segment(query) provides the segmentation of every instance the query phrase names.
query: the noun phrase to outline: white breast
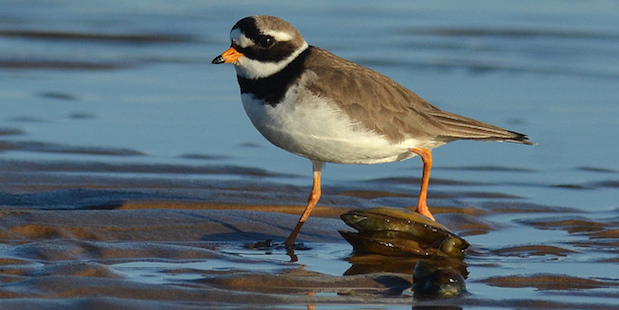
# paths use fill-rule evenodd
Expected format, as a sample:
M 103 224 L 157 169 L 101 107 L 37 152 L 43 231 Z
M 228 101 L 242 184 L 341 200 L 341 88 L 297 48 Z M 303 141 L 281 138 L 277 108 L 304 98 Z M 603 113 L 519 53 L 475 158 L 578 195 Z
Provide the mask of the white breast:
M 415 156 L 409 149 L 420 145 L 414 140 L 407 140 L 401 143 L 393 144 L 383 136 L 354 122 L 331 101 L 314 95 L 297 87 L 293 87 L 287 92 L 283 101 L 275 106 L 271 106 L 256 98 L 251 94 L 242 94 L 242 100 L 245 110 L 255 127 L 273 144 L 290 152 L 315 160 L 338 163 L 353 164 L 368 164 L 389 162 L 402 160 Z

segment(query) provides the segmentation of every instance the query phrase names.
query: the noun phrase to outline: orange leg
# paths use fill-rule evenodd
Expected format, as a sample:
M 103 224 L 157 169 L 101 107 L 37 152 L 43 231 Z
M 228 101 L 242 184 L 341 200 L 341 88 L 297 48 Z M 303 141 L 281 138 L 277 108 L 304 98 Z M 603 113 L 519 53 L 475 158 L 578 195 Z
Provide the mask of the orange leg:
M 422 180 L 418 203 L 416 211 L 421 214 L 433 220 L 435 220 L 429 210 L 426 202 L 431 168 L 432 166 L 432 154 L 430 150 L 422 148 L 414 148 L 409 150 L 420 156 L 424 164 L 423 171 Z
M 312 191 L 308 199 L 308 203 L 305 209 L 290 236 L 286 239 L 285 244 L 286 248 L 291 249 L 293 248 L 294 242 L 303 225 L 310 215 L 313 209 L 316 205 L 320 198 L 321 194 L 321 187 L 320 183 L 321 175 L 322 162 L 313 161 L 313 184 Z

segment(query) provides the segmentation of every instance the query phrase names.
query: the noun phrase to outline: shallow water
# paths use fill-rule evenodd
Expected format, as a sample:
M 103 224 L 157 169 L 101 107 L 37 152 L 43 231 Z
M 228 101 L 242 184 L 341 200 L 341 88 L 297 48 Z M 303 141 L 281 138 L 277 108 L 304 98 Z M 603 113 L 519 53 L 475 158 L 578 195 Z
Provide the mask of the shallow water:
M 618 237 L 619 213 L 619 149 L 614 141 L 619 117 L 619 5 L 611 1 L 528 1 L 520 3 L 475 1 L 334 3 L 322 1 L 294 5 L 286 2 L 164 1 L 56 1 L 5 1 L 0 12 L 0 157 L 2 224 L 3 297 L 7 306 L 35 297 L 32 305 L 43 308 L 113 303 L 113 297 L 127 301 L 127 308 L 148 307 L 155 296 L 165 301 L 163 309 L 204 305 L 297 308 L 299 304 L 369 304 L 367 308 L 448 305 L 470 308 L 608 308 L 619 303 Z M 260 13 L 281 16 L 295 25 L 309 42 L 386 74 L 441 108 L 528 134 L 538 145 L 531 147 L 502 143 L 455 142 L 435 150 L 429 201 L 439 221 L 465 237 L 472 245 L 468 258 L 468 295 L 452 300 L 415 300 L 405 290 L 388 297 L 380 289 L 401 287 L 397 279 L 359 295 L 335 289 L 336 285 L 365 285 L 362 279 L 341 277 L 350 267 L 350 248 L 336 232 L 346 226 L 336 218 L 347 209 L 380 206 L 404 207 L 414 204 L 422 168 L 419 159 L 373 166 L 328 165 L 323 173 L 324 195 L 320 208 L 299 237 L 311 248 L 298 253 L 299 263 L 290 263 L 284 251 L 264 252 L 245 249 L 244 243 L 270 238 L 284 238 L 299 214 L 311 183 L 311 163 L 272 146 L 251 126 L 241 106 L 232 66 L 212 66 L 209 61 L 228 47 L 228 30 L 240 17 Z M 52 289 L 45 286 L 63 276 L 82 281 L 91 271 L 99 281 L 85 294 L 70 294 L 72 287 Z M 234 278 L 249 274 L 275 286 L 259 290 Z M 292 290 L 280 295 L 271 272 L 292 284 Z M 112 283 L 131 293 L 103 290 Z M 149 293 L 165 286 L 171 291 L 160 296 Z M 65 263 L 84 273 L 63 270 Z M 315 282 L 293 281 L 295 275 Z

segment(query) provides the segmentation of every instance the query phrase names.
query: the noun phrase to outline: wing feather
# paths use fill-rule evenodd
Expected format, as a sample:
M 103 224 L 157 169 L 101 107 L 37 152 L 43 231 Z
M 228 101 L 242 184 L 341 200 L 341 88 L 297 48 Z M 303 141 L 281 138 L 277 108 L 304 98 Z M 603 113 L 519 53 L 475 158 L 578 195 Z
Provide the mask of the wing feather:
M 443 143 L 459 139 L 506 141 L 518 143 L 531 144 L 524 135 L 453 113 L 442 111 L 411 91 L 380 73 L 341 58 L 317 47 L 310 47 L 312 50 L 306 61 L 307 68 L 313 72 L 319 78 L 304 85 L 316 95 L 332 98 L 349 117 L 365 127 L 384 135 L 391 140 L 397 142 L 410 138 L 429 140 Z M 325 83 L 325 81 L 336 81 L 333 83 Z

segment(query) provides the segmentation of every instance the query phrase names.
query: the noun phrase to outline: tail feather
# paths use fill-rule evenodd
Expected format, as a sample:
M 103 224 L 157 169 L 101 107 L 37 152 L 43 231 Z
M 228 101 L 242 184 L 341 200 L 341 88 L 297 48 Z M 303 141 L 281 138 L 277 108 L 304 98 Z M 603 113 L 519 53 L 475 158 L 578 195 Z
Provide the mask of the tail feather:
M 524 134 L 512 131 L 496 126 L 482 122 L 456 114 L 438 110 L 431 113 L 432 118 L 446 128 L 441 136 L 448 140 L 466 139 L 475 140 L 501 141 L 532 145 L 535 144 L 527 139 L 529 138 Z

